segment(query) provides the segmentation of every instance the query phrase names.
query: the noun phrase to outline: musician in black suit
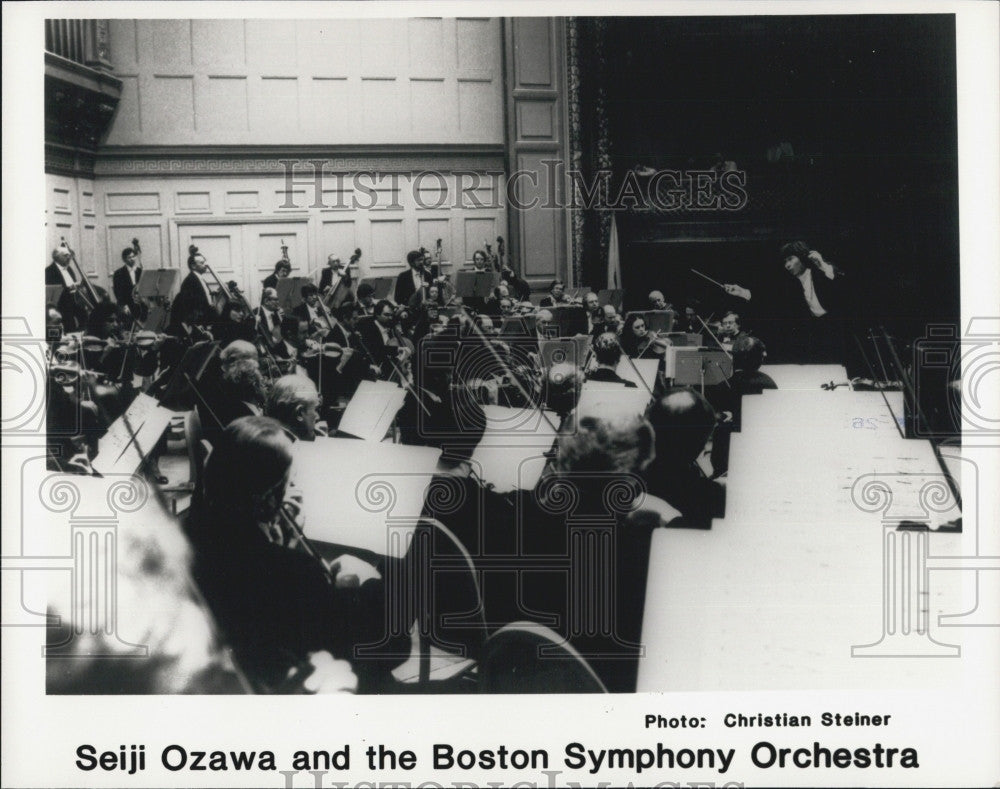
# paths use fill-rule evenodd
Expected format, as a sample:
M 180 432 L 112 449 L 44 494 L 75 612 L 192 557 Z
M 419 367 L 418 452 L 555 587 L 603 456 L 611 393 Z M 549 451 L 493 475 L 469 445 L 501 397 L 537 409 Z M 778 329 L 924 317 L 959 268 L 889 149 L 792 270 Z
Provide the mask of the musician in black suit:
M 432 279 L 431 272 L 424 270 L 424 254 L 418 250 L 412 250 L 407 256 L 408 270 L 400 273 L 396 279 L 394 294 L 394 299 L 397 304 L 407 304 L 409 300 L 418 290 L 431 283 Z
M 322 271 L 318 288 L 321 295 L 325 298 L 329 295 L 328 291 L 332 290 L 335 292 L 338 288 L 346 288 L 349 292 L 352 285 L 352 279 L 349 267 L 345 267 L 340 259 L 331 254 L 328 258 L 327 267 Z M 354 297 L 349 293 L 345 300 L 350 300 Z
M 592 345 L 592 349 L 597 366 L 586 374 L 586 380 L 621 384 L 628 388 L 636 388 L 636 383 L 622 378 L 615 372 L 622 357 L 622 348 L 616 334 L 610 332 L 606 332 L 597 336 Z
M 517 276 L 510 267 L 505 265 L 501 271 L 501 280 L 506 284 L 512 295 L 517 301 L 522 302 L 529 300 L 531 289 L 527 281 Z
M 60 285 L 64 287 L 56 306 L 62 316 L 64 332 L 69 333 L 80 330 L 86 321 L 87 313 L 85 309 L 76 302 L 75 294 L 81 283 L 76 273 L 70 265 L 71 254 L 64 246 L 52 250 L 52 262 L 45 268 L 45 285 Z
M 115 299 L 127 321 L 131 322 L 132 318 L 143 319 L 141 307 L 135 301 L 135 289 L 143 270 L 133 247 L 127 247 L 120 252 L 124 264 L 114 271 L 112 282 Z
M 290 276 L 291 270 L 291 265 L 289 261 L 283 259 L 276 262 L 273 273 L 263 280 L 263 288 L 277 288 L 277 283 L 279 279 L 284 279 Z
M 376 303 L 374 315 L 363 318 L 357 322 L 357 341 L 360 348 L 368 357 L 369 363 L 380 370 L 380 376 L 387 379 L 393 371 L 393 363 L 396 359 L 398 349 L 392 344 L 395 339 L 393 328 L 395 321 L 395 310 L 393 304 L 387 298 Z
M 189 257 L 187 262 L 189 273 L 182 282 L 177 296 L 172 303 L 170 326 L 167 333 L 176 334 L 182 317 L 200 311 L 206 322 L 214 323 L 217 313 L 213 296 L 203 275 L 209 271 L 205 257 L 198 252 L 198 248 L 192 245 L 189 249 Z

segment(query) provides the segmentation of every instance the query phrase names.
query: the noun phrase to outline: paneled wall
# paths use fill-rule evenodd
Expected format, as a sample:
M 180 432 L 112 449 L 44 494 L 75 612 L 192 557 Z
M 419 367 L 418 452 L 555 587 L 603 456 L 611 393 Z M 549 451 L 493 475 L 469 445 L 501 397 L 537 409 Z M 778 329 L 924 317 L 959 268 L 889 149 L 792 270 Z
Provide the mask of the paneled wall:
M 46 222 L 47 256 L 44 265 L 52 261 L 48 254 L 59 245 L 63 237 L 76 254 L 77 259 L 84 271 L 95 284 L 104 284 L 103 273 L 105 268 L 102 248 L 100 256 L 98 252 L 98 219 L 96 211 L 95 184 L 93 179 L 49 174 L 46 178 Z M 7 232 L 15 232 L 13 228 L 6 228 Z
M 328 254 L 337 254 L 346 264 L 355 248 L 363 250 L 357 273 L 361 276 L 389 276 L 405 268 L 405 253 L 421 246 L 433 250 L 439 237 L 442 241 L 442 261 L 446 272 L 471 266 L 472 252 L 506 232 L 506 215 L 494 193 L 503 184 L 499 176 L 485 179 L 480 189 L 466 188 L 453 173 L 445 171 L 441 177 L 416 177 L 410 172 L 396 172 L 373 182 L 370 175 L 343 174 L 336 178 L 328 174 L 320 184 L 318 203 L 315 185 L 299 174 L 289 192 L 284 176 L 226 177 L 165 177 L 99 178 L 96 183 L 96 221 L 102 232 L 95 235 L 95 254 L 87 257 L 101 261 L 101 284 L 120 263 L 120 251 L 138 237 L 143 250 L 143 263 L 150 267 L 174 267 L 186 272 L 187 245 L 195 243 L 224 280 L 235 279 L 255 303 L 259 295 L 260 281 L 272 271 L 284 241 L 293 264 L 293 276 L 306 276 L 325 264 Z
M 106 141 L 108 145 L 316 144 L 397 143 L 503 143 L 503 82 L 500 22 L 497 18 L 405 18 L 350 20 L 110 20 L 111 57 L 116 75 L 124 83 L 121 101 Z
M 505 34 L 508 102 L 507 109 L 508 146 L 508 165 L 510 173 L 521 173 L 514 183 L 514 193 L 519 205 L 537 207 L 511 212 L 512 253 L 524 261 L 523 276 L 535 286 L 557 277 L 569 281 L 570 277 L 567 209 L 555 207 L 566 203 L 565 177 L 558 174 L 557 162 L 564 164 L 569 161 L 565 51 L 565 21 L 560 18 L 532 17 L 505 20 Z

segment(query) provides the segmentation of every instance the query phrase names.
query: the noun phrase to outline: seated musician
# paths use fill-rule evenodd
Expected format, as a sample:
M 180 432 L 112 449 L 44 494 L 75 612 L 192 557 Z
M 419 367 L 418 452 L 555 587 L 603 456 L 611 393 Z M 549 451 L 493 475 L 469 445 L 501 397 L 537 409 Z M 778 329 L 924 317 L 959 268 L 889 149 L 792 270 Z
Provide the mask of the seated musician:
M 257 348 L 249 342 L 236 340 L 222 350 L 219 356 L 220 367 L 214 375 L 206 375 L 198 389 L 201 396 L 196 398 L 197 408 L 205 439 L 214 446 L 229 423 L 243 416 L 262 414 L 267 391 L 265 380 L 261 372 Z
M 747 333 L 741 330 L 741 319 L 739 315 L 733 311 L 729 311 L 723 315 L 719 332 L 717 336 L 726 350 L 731 351 L 736 340 L 742 337 L 750 337 Z
M 620 338 L 621 347 L 625 355 L 632 359 L 639 358 L 648 344 L 649 333 L 646 324 L 644 313 L 632 313 L 625 321 Z
M 549 295 L 541 299 L 540 307 L 550 307 L 572 303 L 565 293 L 565 284 L 560 280 L 554 280 L 551 284 L 549 290 Z
M 592 345 L 593 356 L 596 363 L 595 367 L 586 373 L 586 380 L 607 383 L 614 383 L 621 384 L 628 388 L 636 388 L 636 383 L 622 378 L 618 375 L 616 371 L 622 357 L 622 349 L 617 335 L 611 332 L 606 332 L 597 336 Z
M 50 304 L 46 306 L 46 341 L 51 351 L 61 342 L 64 332 L 64 326 L 62 316 L 58 309 L 53 305 Z
M 476 249 L 473 254 L 472 259 L 474 270 L 478 272 L 484 272 L 488 270 L 488 257 L 484 250 Z
M 677 317 L 673 330 L 679 332 L 698 334 L 704 330 L 701 321 L 699 320 L 695 306 L 689 305 L 685 306 L 682 314 Z
M 327 435 L 326 424 L 320 421 L 319 411 L 322 400 L 313 382 L 305 376 L 295 374 L 280 377 L 273 384 L 268 394 L 264 411 L 265 415 L 274 419 L 283 425 L 297 440 L 314 441 L 317 435 L 322 436 Z
M 502 312 L 500 305 L 502 299 L 510 297 L 510 292 L 507 286 L 502 283 L 493 289 L 490 295 L 485 301 L 482 313 L 495 317 L 501 316 Z
M 93 474 L 90 462 L 97 454 L 98 438 L 107 431 L 108 425 L 101 417 L 95 402 L 85 398 L 86 387 L 81 382 L 79 364 L 53 364 L 48 377 L 46 401 L 47 469 L 66 473 Z
M 373 315 L 376 302 L 374 297 L 375 291 L 374 286 L 367 282 L 363 282 L 359 284 L 356 294 L 358 307 L 362 313 L 369 315 Z
M 598 295 L 590 290 L 583 298 L 583 305 L 587 314 L 587 325 L 588 323 L 587 333 L 592 333 L 595 324 L 601 321 L 602 317 L 602 312 Z
M 395 333 L 396 311 L 391 301 L 384 299 L 375 304 L 374 314 L 359 320 L 356 327 L 356 341 L 358 346 L 367 357 L 368 362 L 380 378 L 387 379 L 393 374 L 398 357 L 399 346 Z
M 577 367 L 573 364 L 566 362 L 562 362 L 552 365 L 547 372 L 545 382 L 544 402 L 546 408 L 554 412 L 563 420 L 576 408 L 578 402 L 583 380 Z
M 650 305 L 650 309 L 655 310 L 667 310 L 673 307 L 666 300 L 662 292 L 658 290 L 653 290 L 648 295 L 648 300 Z
M 303 301 L 291 311 L 298 318 L 308 323 L 312 332 L 318 329 L 329 330 L 331 326 L 329 312 L 321 302 L 319 288 L 311 283 L 302 286 L 300 293 Z
M 255 338 L 252 316 L 247 315 L 242 304 L 235 300 L 227 300 L 219 321 L 213 328 L 212 334 L 220 342 L 220 348 L 224 348 L 232 342 L 238 339 L 252 342 Z
M 280 341 L 280 332 L 281 320 L 285 316 L 279 305 L 279 300 L 277 292 L 273 287 L 267 287 L 262 291 L 261 304 L 254 312 L 255 321 L 262 337 L 269 337 L 271 342 L 276 346 Z
M 292 440 L 280 424 L 266 417 L 249 417 L 235 420 L 219 437 L 205 467 L 203 493 L 193 501 L 187 530 L 195 549 L 193 576 L 234 654 L 236 661 L 256 689 L 268 692 L 290 692 L 289 680 L 301 679 L 314 652 L 327 652 L 335 658 L 351 660 L 363 687 L 370 689 L 382 681 L 389 666 L 377 663 L 365 665 L 355 659 L 355 646 L 382 641 L 385 617 L 384 587 L 375 569 L 347 555 L 328 563 L 297 549 L 298 539 L 286 518 L 285 502 L 292 462 Z M 362 572 L 369 577 L 359 584 Z
M 649 493 L 664 500 L 682 514 L 687 525 L 699 528 L 710 528 L 712 518 L 724 517 L 725 501 L 725 488 L 720 482 L 708 479 L 696 461 L 702 454 L 715 429 L 717 419 L 715 411 L 706 398 L 692 388 L 678 388 L 655 401 L 650 407 L 648 416 L 656 435 L 656 458 L 645 470 L 644 475 Z
M 125 359 L 124 341 L 121 335 L 121 312 L 118 305 L 108 302 L 101 302 L 89 314 L 84 331 L 83 351 L 86 368 L 95 372 L 101 373 L 115 380 L 119 379 Z
M 599 335 L 606 332 L 611 332 L 617 334 L 621 333 L 622 320 L 615 307 L 610 303 L 603 306 L 599 322 L 595 322 L 590 335 L 595 338 Z
M 285 260 L 278 260 L 275 264 L 273 273 L 264 279 L 262 284 L 264 288 L 277 288 L 278 279 L 284 279 L 289 277 L 291 273 L 291 265 L 289 261 Z
M 505 264 L 501 270 L 501 281 L 506 284 L 513 298 L 518 302 L 525 302 L 529 300 L 531 289 L 527 281 L 516 275 L 512 268 Z

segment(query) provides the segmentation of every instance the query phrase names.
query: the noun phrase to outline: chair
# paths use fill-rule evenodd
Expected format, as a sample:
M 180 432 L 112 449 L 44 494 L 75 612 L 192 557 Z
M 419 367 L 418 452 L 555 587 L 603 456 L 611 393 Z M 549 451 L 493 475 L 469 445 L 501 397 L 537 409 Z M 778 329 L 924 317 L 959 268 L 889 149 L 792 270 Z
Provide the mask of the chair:
M 484 693 L 608 693 L 606 687 L 584 658 L 565 640 L 548 627 L 529 622 L 515 622 L 505 626 L 487 638 L 480 664 L 480 690 Z

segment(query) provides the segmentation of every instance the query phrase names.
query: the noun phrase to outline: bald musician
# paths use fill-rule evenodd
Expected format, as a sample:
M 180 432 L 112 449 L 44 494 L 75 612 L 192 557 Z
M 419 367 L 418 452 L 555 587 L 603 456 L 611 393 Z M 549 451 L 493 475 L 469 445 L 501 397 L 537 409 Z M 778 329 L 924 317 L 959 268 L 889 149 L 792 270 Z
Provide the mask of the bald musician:
M 662 292 L 658 290 L 653 290 L 648 295 L 648 300 L 650 305 L 650 309 L 655 310 L 664 310 L 671 309 L 671 305 L 666 300 Z

